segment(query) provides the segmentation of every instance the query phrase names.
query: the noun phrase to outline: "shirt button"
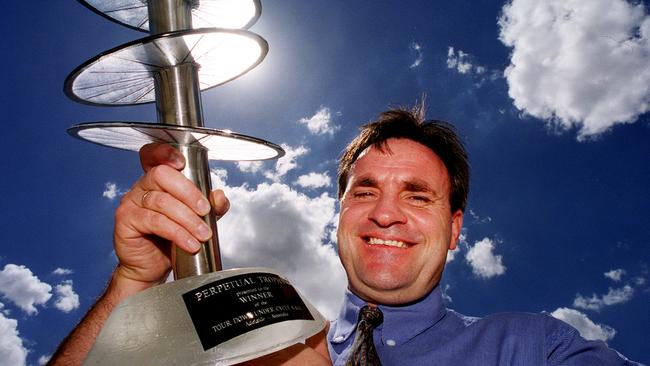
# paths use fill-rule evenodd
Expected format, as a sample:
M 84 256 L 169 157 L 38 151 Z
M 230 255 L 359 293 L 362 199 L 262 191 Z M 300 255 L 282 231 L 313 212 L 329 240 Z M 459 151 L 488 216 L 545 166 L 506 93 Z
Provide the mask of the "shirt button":
M 396 344 L 396 342 L 394 340 L 390 339 L 386 341 L 386 345 L 391 346 L 395 346 Z
M 344 337 L 342 336 L 338 336 L 334 338 L 333 341 L 338 342 L 342 342 L 344 339 Z

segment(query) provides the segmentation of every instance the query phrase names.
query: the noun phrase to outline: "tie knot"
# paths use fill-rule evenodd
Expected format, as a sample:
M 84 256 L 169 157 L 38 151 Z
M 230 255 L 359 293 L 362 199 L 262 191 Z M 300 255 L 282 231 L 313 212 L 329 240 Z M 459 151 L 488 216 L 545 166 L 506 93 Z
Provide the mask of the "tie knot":
M 364 321 L 371 325 L 373 328 L 379 325 L 383 322 L 383 315 L 381 311 L 378 307 L 372 307 L 365 305 L 361 310 L 359 316 L 359 321 Z

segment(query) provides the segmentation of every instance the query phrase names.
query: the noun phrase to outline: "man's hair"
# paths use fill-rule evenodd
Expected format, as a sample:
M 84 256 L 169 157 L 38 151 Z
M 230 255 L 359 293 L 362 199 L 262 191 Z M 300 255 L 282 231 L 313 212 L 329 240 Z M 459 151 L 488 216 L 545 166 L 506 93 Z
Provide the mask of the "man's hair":
M 346 190 L 348 175 L 352 166 L 362 152 L 369 147 L 373 146 L 383 151 L 387 140 L 391 138 L 406 138 L 424 145 L 434 152 L 443 162 L 447 170 L 450 181 L 450 201 L 451 211 L 465 210 L 469 188 L 470 167 L 466 151 L 453 126 L 445 121 L 424 120 L 424 106 L 421 104 L 411 109 L 395 108 L 382 112 L 376 120 L 362 126 L 360 134 L 346 147 L 339 162 L 338 181 L 338 195 L 341 199 Z

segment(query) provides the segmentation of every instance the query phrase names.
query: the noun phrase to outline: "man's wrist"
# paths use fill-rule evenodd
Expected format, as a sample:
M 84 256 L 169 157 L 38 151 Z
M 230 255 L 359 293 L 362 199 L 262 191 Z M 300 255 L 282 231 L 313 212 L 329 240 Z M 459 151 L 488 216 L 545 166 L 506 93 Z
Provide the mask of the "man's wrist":
M 103 297 L 114 305 L 116 305 L 126 298 L 137 293 L 159 284 L 162 281 L 143 281 L 135 279 L 128 275 L 128 271 L 119 264 L 114 271 Z

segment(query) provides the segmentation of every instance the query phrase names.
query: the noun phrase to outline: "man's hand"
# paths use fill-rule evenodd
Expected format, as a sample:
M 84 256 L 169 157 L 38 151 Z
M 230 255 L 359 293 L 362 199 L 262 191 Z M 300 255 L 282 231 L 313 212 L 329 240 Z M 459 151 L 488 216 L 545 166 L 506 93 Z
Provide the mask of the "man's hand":
M 83 362 L 110 313 L 124 298 L 164 281 L 171 268 L 170 254 L 172 243 L 192 254 L 199 249 L 199 242 L 209 239 L 211 233 L 199 216 L 210 212 L 210 204 L 197 187 L 180 173 L 185 164 L 183 156 L 171 146 L 160 144 L 149 144 L 140 149 L 140 160 L 145 173 L 122 199 L 115 215 L 114 247 L 119 259 L 119 263 L 106 290 L 77 326 L 62 343 L 49 361 L 47 365 L 79 365 Z M 211 193 L 210 199 L 213 211 L 219 218 L 229 209 L 229 203 L 222 191 L 218 190 Z
M 212 234 L 210 229 L 201 218 L 212 210 L 219 218 L 229 209 L 229 202 L 221 190 L 213 191 L 210 196 L 210 202 L 193 183 L 180 172 L 186 164 L 183 156 L 172 146 L 164 144 L 149 144 L 140 149 L 140 160 L 145 173 L 124 196 L 115 214 L 114 246 L 119 262 L 115 275 L 124 285 L 129 293 L 136 292 L 164 281 L 171 268 L 171 252 L 172 244 L 190 253 L 196 253 L 199 249 L 202 241 L 208 240 Z

